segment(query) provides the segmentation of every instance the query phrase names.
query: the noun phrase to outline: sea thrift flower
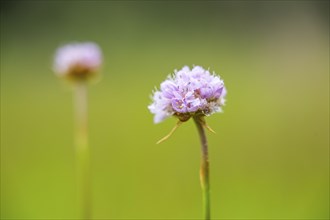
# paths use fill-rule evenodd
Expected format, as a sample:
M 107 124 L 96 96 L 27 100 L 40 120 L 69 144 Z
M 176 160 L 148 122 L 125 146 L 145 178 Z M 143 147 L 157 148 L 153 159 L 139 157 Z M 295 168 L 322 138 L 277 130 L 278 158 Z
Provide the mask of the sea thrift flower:
M 225 104 L 226 89 L 223 80 L 221 80 L 219 76 L 213 74 L 199 66 L 195 66 L 191 71 L 189 67 L 185 66 L 179 71 L 175 71 L 175 73 L 167 78 L 160 86 L 160 90 L 155 91 L 153 95 L 153 103 L 147 107 L 154 115 L 154 122 L 158 123 L 173 115 L 177 117 L 182 121 L 186 121 L 195 115 L 208 116 L 217 112 L 221 112 L 221 107 Z
M 56 51 L 54 64 L 53 68 L 55 73 L 60 77 L 75 80 L 85 80 L 95 75 L 98 71 L 101 65 L 102 61 L 102 54 L 99 46 L 94 43 L 90 42 L 84 43 L 76 43 L 68 44 L 60 48 Z
M 153 103 L 147 107 L 154 115 L 154 122 L 158 123 L 171 116 L 176 116 L 179 120 L 176 126 L 172 129 L 170 133 L 159 141 L 156 143 L 160 143 L 165 140 L 184 122 L 192 118 L 196 125 L 200 139 L 201 147 L 201 152 L 200 181 L 203 194 L 204 214 L 205 219 L 208 220 L 211 218 L 210 209 L 210 196 L 209 173 L 208 145 L 204 128 L 214 131 L 206 124 L 204 117 L 220 111 L 225 102 L 226 90 L 224 83 L 219 76 L 213 74 L 199 66 L 195 66 L 191 71 L 189 67 L 184 67 L 180 70 L 169 76 L 160 86 L 160 90 L 155 91 L 153 95 Z
M 92 193 L 92 183 L 90 171 L 90 162 L 88 138 L 88 116 L 87 112 L 88 108 L 87 92 L 87 80 L 96 75 L 102 63 L 102 56 L 100 48 L 94 43 L 90 42 L 85 43 L 75 43 L 66 45 L 60 48 L 56 51 L 53 69 L 54 71 L 59 77 L 67 79 L 73 82 L 74 104 L 75 128 L 75 153 L 77 164 L 77 186 L 79 193 L 79 200 L 78 198 L 81 214 L 80 219 L 92 219 L 91 207 Z

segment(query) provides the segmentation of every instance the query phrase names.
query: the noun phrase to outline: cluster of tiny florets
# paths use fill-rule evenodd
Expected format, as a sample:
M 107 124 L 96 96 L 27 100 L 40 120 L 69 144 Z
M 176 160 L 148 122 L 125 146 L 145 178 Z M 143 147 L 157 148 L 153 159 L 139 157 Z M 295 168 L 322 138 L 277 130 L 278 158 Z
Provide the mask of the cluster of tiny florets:
M 158 123 L 173 115 L 178 117 L 182 121 L 187 121 L 190 117 L 198 115 L 208 116 L 216 112 L 221 112 L 221 107 L 225 104 L 226 89 L 223 80 L 221 80 L 219 76 L 213 74 L 199 66 L 196 66 L 191 69 L 186 66 L 179 71 L 175 71 L 175 73 L 171 75 L 160 85 L 160 89 L 155 91 L 152 98 L 153 102 L 152 104 L 148 106 L 149 110 L 154 114 L 154 122 Z
M 96 73 L 99 69 L 102 63 L 102 55 L 101 50 L 97 44 L 90 42 L 84 43 L 74 43 L 65 45 L 56 50 L 54 62 L 54 68 L 53 66 L 54 71 L 58 76 L 73 79 L 84 79 L 89 78 Z

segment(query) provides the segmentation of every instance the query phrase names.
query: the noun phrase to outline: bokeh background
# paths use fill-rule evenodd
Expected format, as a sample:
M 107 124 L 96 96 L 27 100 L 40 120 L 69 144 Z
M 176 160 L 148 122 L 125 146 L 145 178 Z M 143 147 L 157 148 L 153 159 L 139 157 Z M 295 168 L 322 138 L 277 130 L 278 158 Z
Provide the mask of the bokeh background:
M 170 131 L 177 121 L 173 118 L 154 126 L 148 107 L 151 92 L 169 73 L 186 65 L 200 65 L 221 75 L 228 90 L 227 103 L 222 114 L 211 115 L 206 121 L 218 134 L 208 133 L 210 149 L 212 213 L 214 219 L 329 219 L 329 3 L 313 1 L 261 1 L 255 2 L 197 1 L 1 1 L 1 219 L 71 219 L 77 217 L 76 192 L 73 138 L 73 115 L 72 92 L 69 86 L 57 79 L 52 70 L 53 53 L 57 47 L 72 41 L 95 41 L 102 47 L 104 55 L 103 77 L 99 84 L 89 85 L 89 117 L 93 180 L 93 217 L 99 219 L 202 219 L 202 208 L 199 175 L 200 146 L 196 130 L 192 121 L 187 122 L 167 141 L 160 145 L 154 143 Z

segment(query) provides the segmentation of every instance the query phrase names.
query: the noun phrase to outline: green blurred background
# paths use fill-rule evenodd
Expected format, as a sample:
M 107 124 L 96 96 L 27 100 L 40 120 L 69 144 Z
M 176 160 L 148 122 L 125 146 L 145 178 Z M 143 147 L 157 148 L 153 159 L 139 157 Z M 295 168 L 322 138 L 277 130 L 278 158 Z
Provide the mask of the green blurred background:
M 211 115 L 206 121 L 218 134 L 208 133 L 210 149 L 212 213 L 214 219 L 329 219 L 329 2 L 297 1 L 285 2 L 169 1 L 1 1 L 1 219 L 68 219 L 77 217 L 73 138 L 73 115 L 72 92 L 68 86 L 57 79 L 51 69 L 54 50 L 63 44 L 74 41 L 95 41 L 102 47 L 104 55 L 103 78 L 98 84 L 89 86 L 89 115 L 93 181 L 93 217 L 100 219 L 202 219 L 201 191 L 199 181 L 200 146 L 196 130 L 192 121 L 187 122 L 167 141 L 160 145 L 154 143 L 170 131 L 177 121 L 173 118 L 155 126 L 147 107 L 152 89 L 163 81 L 169 73 L 186 65 L 200 65 L 221 75 L 228 90 L 227 103 L 222 114 Z

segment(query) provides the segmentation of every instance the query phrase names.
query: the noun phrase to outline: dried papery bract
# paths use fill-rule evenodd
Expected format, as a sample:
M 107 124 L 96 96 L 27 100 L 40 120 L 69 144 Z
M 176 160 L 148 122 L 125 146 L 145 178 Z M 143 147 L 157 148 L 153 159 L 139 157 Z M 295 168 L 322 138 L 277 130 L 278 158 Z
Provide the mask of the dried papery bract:
M 161 83 L 160 88 L 153 93 L 152 99 L 153 103 L 148 106 L 150 112 L 154 114 L 154 122 L 157 123 L 161 122 L 171 116 L 178 118 L 178 122 L 171 132 L 159 141 L 156 143 L 160 143 L 168 139 L 173 133 L 182 123 L 187 121 L 191 118 L 193 118 L 197 128 L 201 142 L 201 150 L 202 154 L 201 161 L 200 176 L 203 195 L 204 213 L 205 219 L 210 219 L 209 167 L 207 142 L 204 128 L 205 128 L 214 133 L 216 133 L 206 124 L 205 117 L 222 111 L 222 107 L 225 103 L 225 97 L 227 92 L 223 82 L 218 75 L 212 74 L 207 70 L 199 66 L 196 66 L 191 69 L 185 65 L 181 70 L 177 71 L 170 75 L 168 77 L 165 81 Z
M 87 94 L 87 82 L 97 76 L 102 63 L 102 54 L 98 45 L 91 42 L 84 43 L 74 43 L 65 45 L 56 50 L 53 69 L 56 75 L 61 78 L 72 83 L 74 94 L 75 133 L 75 142 L 77 177 L 78 198 L 81 214 L 80 219 L 90 219 L 92 216 L 91 209 L 92 192 L 90 166 L 89 148 L 88 141 L 88 128 L 87 111 L 88 107 Z
M 183 122 L 179 121 L 177 123 L 172 129 L 169 134 L 164 137 L 157 142 L 157 144 L 159 144 L 163 142 L 169 138 L 175 131 L 182 123 Z

